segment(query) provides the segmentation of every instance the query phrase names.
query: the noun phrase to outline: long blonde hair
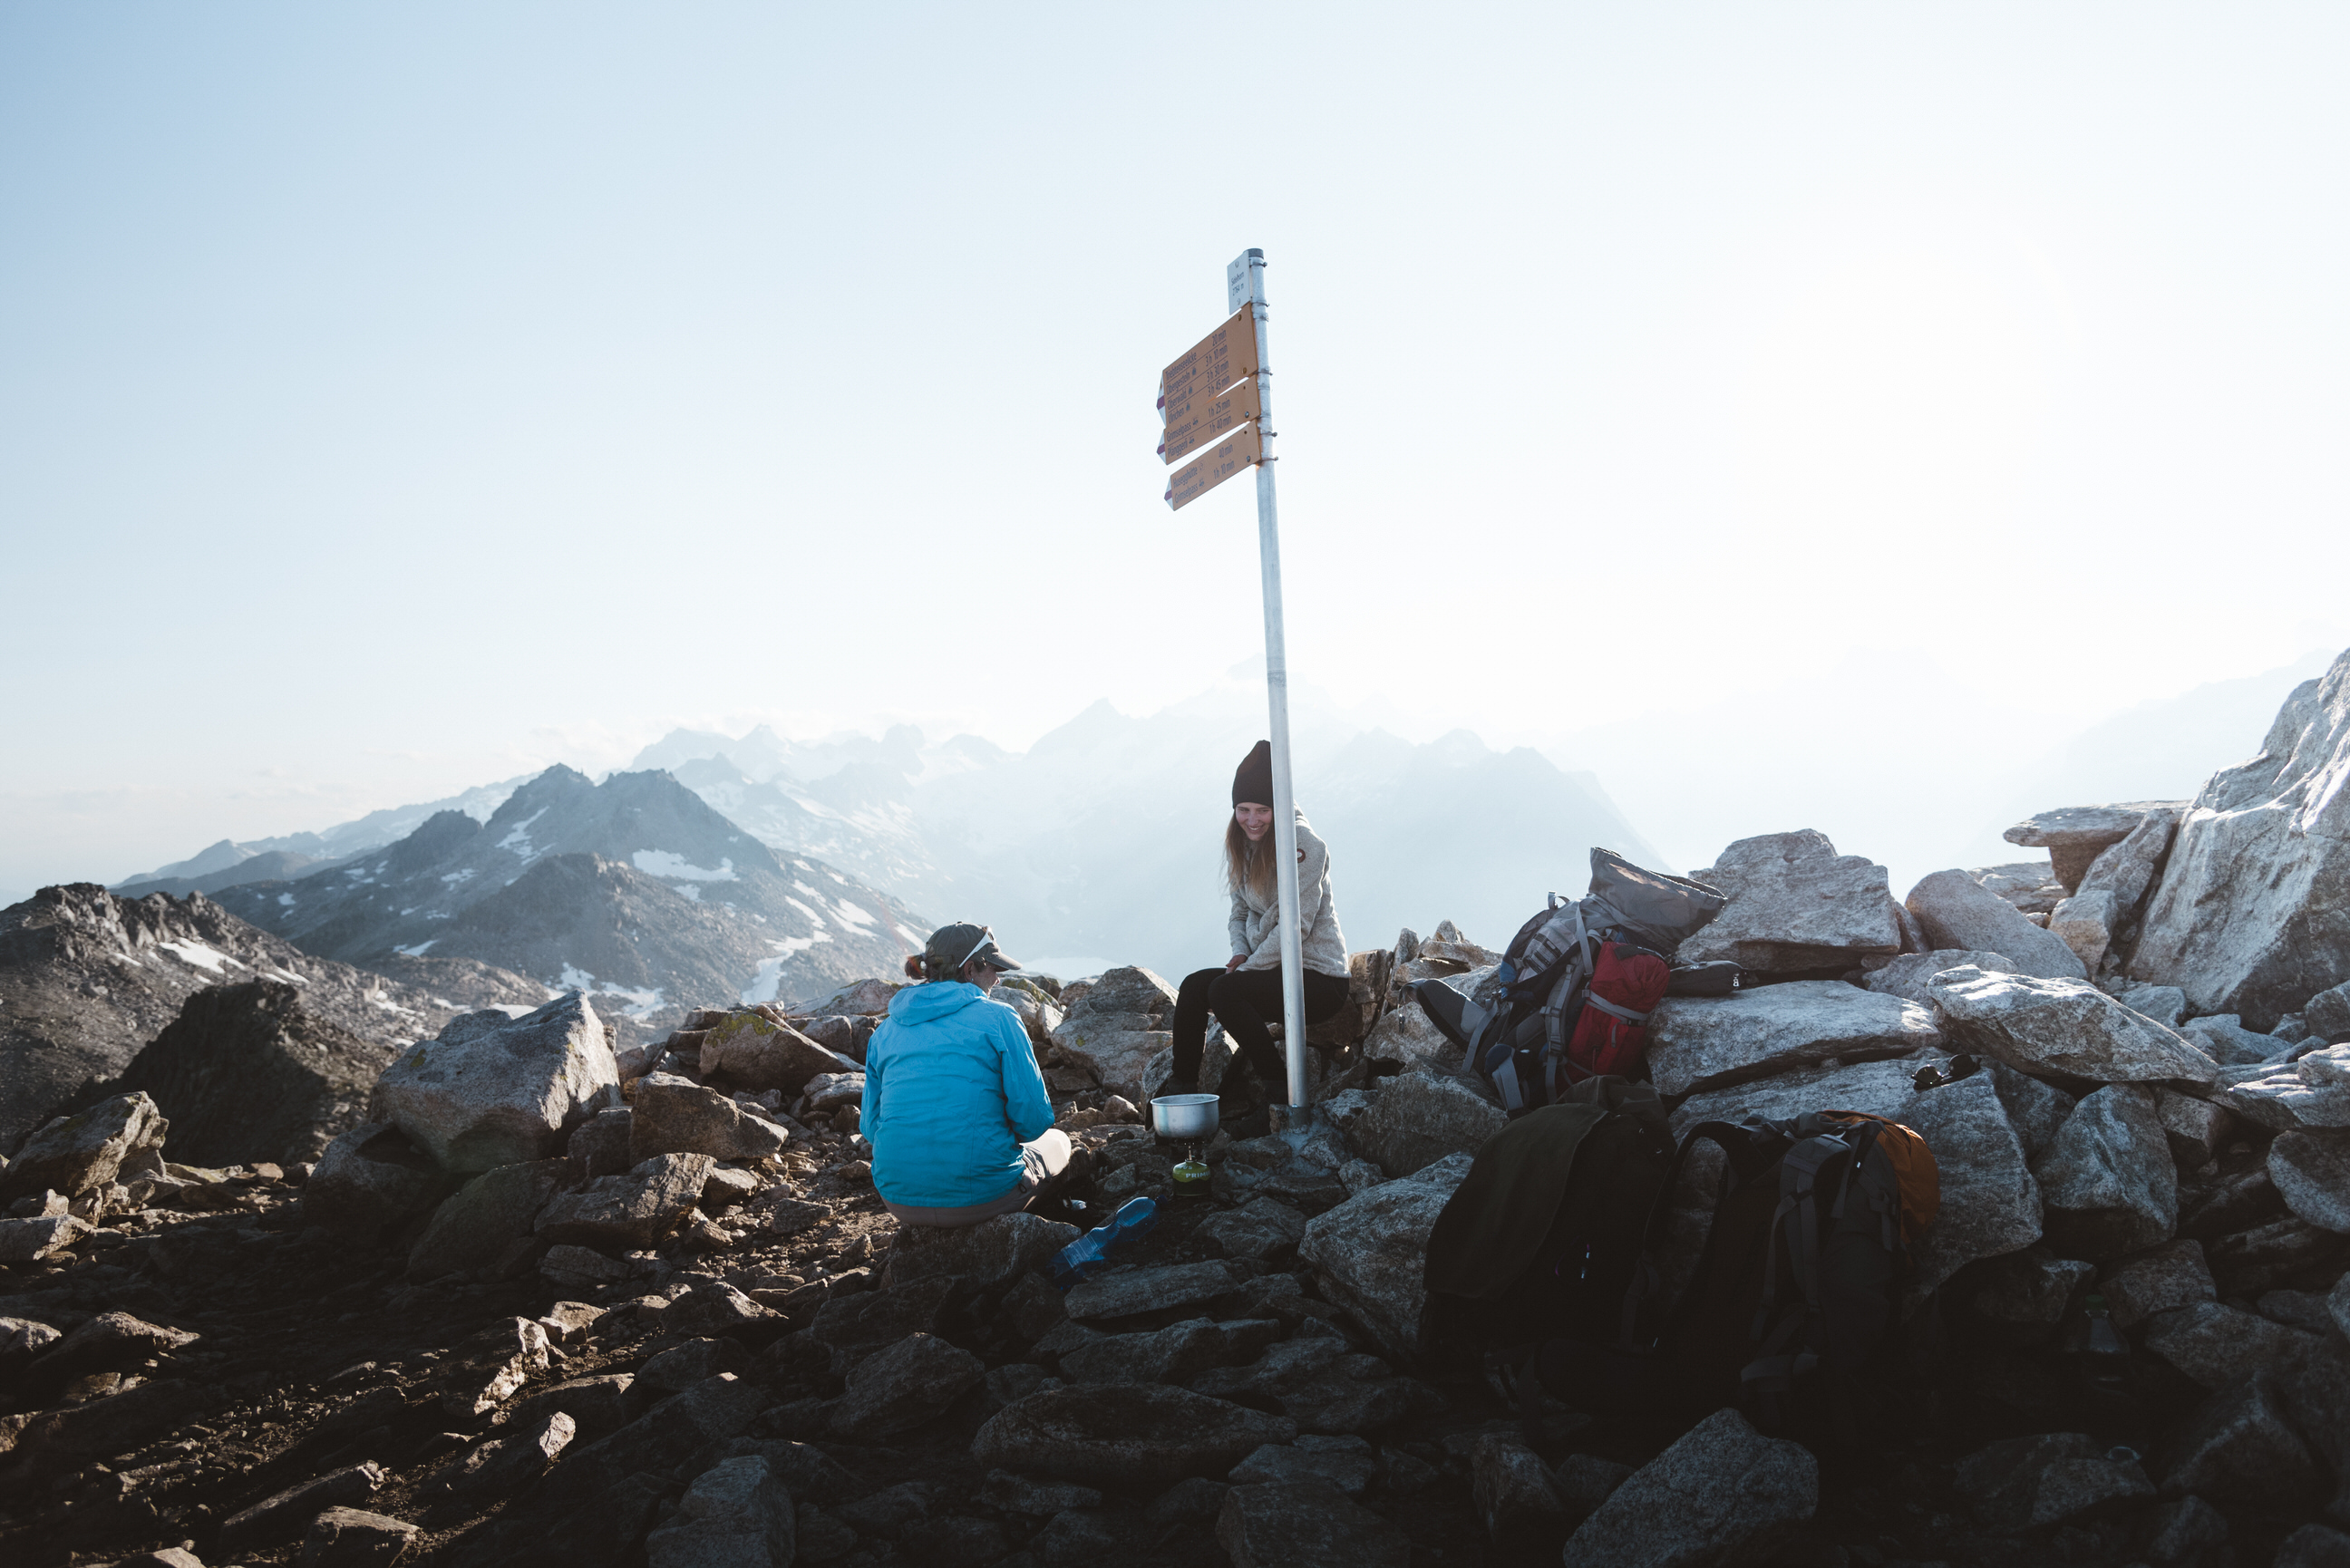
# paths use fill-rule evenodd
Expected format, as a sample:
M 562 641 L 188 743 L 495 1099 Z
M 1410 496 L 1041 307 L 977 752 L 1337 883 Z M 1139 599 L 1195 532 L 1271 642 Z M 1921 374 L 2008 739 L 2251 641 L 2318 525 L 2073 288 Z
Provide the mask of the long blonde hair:
M 1269 906 L 1276 896 L 1277 876 L 1274 833 L 1269 828 L 1262 842 L 1252 843 L 1235 818 L 1228 818 L 1224 839 L 1226 884 L 1229 890 L 1236 894 L 1247 889 L 1261 903 Z

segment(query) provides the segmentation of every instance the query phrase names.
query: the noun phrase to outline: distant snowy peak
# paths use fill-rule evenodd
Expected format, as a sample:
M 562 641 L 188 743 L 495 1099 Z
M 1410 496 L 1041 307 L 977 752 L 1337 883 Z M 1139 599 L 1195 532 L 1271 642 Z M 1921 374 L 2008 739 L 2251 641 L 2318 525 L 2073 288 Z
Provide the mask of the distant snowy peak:
M 435 814 L 404 839 L 313 877 L 231 888 L 222 898 L 237 914 L 315 950 L 362 962 L 388 955 L 471 958 L 514 970 L 557 989 L 577 986 L 597 992 L 601 1006 L 651 1023 L 673 1023 L 688 1008 L 732 1002 L 747 992 L 794 998 L 844 981 L 894 971 L 904 952 L 920 946 L 921 919 L 882 893 L 809 856 L 780 856 L 664 771 L 616 774 L 600 784 L 559 765 L 520 785 L 482 823 L 454 809 Z

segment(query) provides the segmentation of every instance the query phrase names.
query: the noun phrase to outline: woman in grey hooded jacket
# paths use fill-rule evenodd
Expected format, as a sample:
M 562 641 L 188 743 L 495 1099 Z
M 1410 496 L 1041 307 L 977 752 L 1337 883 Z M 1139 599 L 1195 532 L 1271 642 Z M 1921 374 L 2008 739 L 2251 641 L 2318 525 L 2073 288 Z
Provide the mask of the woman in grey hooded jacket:
M 1160 1093 L 1195 1092 L 1210 1011 L 1239 1047 L 1240 1057 L 1267 1099 L 1285 1093 L 1285 1066 L 1265 1026 L 1283 1012 L 1281 958 L 1269 742 L 1260 741 L 1236 771 L 1225 843 L 1226 879 L 1232 900 L 1228 929 L 1232 955 L 1222 967 L 1192 972 L 1181 982 L 1175 1009 L 1172 1075 Z M 1305 1011 L 1307 1023 L 1320 1023 L 1344 1006 L 1348 995 L 1347 952 L 1332 898 L 1328 850 L 1299 812 L 1296 818 L 1299 912 Z M 1223 1082 L 1226 1100 L 1236 1098 L 1232 1075 Z

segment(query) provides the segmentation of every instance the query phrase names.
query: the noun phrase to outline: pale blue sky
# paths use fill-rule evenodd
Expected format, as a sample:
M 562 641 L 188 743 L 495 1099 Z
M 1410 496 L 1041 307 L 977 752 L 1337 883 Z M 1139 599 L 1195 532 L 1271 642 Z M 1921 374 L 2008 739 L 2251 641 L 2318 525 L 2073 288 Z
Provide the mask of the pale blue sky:
M 559 761 L 608 768 L 673 724 L 969 728 L 1016 747 L 1100 697 L 1141 712 L 1200 688 L 1257 646 L 1253 510 L 1240 483 L 1170 517 L 1152 452 L 1156 370 L 1222 317 L 1223 263 L 1249 244 L 1268 250 L 1295 671 L 1416 739 L 1463 726 L 1608 773 L 1569 737 L 1700 689 L 1831 694 L 1893 747 L 1914 744 L 1922 704 L 1980 701 L 2067 722 L 2350 641 L 2345 578 L 2347 14 L 2330 5 L 793 6 L 86 5 L 0 5 L 0 579 L 16 665 L 0 698 L 0 888 L 127 874 L 216 839 L 304 829 Z M 1521 682 L 1581 649 L 1638 679 Z

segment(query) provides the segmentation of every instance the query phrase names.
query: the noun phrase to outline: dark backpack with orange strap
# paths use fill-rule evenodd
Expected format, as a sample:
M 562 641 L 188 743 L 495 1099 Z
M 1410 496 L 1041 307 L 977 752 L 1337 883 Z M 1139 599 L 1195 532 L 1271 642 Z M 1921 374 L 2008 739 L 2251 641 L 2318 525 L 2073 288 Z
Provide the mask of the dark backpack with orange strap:
M 1546 1390 L 1583 1410 L 1631 1412 L 1666 1401 L 1708 1409 L 1738 1401 L 1767 1427 L 1781 1424 L 1787 1398 L 1819 1375 L 1847 1380 L 1870 1361 L 1893 1322 L 1908 1272 L 1908 1251 L 1939 1210 L 1939 1171 L 1925 1140 L 1906 1126 L 1864 1113 L 1827 1110 L 1782 1121 L 1702 1122 L 1686 1133 L 1648 1218 L 1641 1268 L 1626 1294 L 1616 1344 L 1553 1340 L 1528 1368 Z M 1728 1165 L 1695 1269 L 1674 1300 L 1664 1300 L 1655 1260 L 1682 1168 L 1700 1141 L 1721 1148 Z
M 1674 1311 L 1659 1324 L 1659 1339 L 1696 1375 L 1770 1418 L 1799 1381 L 1816 1371 L 1856 1374 L 1875 1352 L 1895 1315 L 1908 1264 L 1908 1245 L 1930 1223 L 1939 1207 L 1939 1171 L 1924 1139 L 1908 1127 L 1862 1113 L 1828 1110 L 1785 1120 L 1699 1124 L 1684 1137 L 1676 1167 L 1700 1138 L 1717 1143 L 1729 1158 L 1730 1168 L 1695 1273 Z

